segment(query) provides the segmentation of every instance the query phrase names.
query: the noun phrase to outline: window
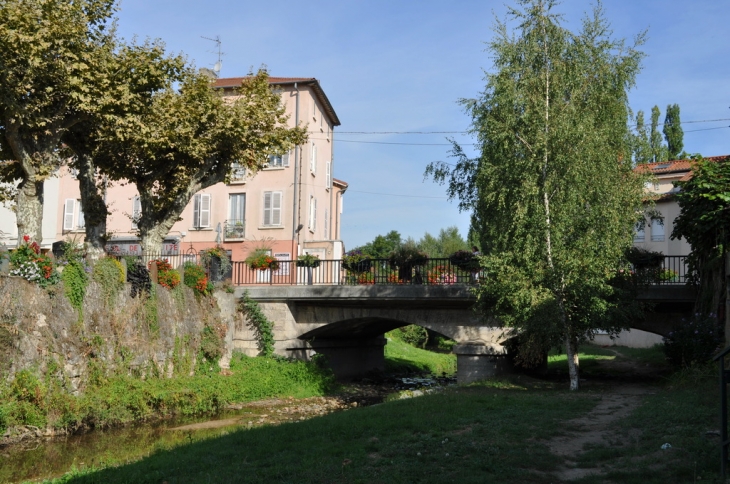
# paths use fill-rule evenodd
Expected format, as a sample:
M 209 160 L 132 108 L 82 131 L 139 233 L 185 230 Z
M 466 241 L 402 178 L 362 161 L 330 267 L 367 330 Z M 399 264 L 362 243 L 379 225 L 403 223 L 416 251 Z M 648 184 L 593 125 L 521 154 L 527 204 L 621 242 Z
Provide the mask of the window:
M 63 231 L 82 230 L 85 226 L 84 214 L 83 212 L 80 200 L 72 199 L 66 199 L 64 205 Z
M 313 143 L 312 142 L 312 146 L 310 162 L 310 172 L 314 175 L 316 175 L 317 155 L 317 146 Z
M 231 167 L 230 182 L 233 183 L 240 183 L 245 181 L 246 173 L 246 168 L 242 164 L 238 163 L 232 163 Z
M 312 108 L 313 120 L 315 120 L 316 122 L 317 116 L 317 110 L 316 101 L 313 97 L 312 100 Z
M 137 225 L 140 219 L 141 215 L 141 201 L 139 196 L 135 196 L 133 200 L 132 217 L 132 229 L 137 231 L 138 227 Z
M 324 216 L 324 223 L 323 225 L 324 237 L 325 241 L 330 239 L 329 232 L 329 213 L 327 209 L 325 209 Z
M 651 228 L 651 241 L 664 241 L 665 237 L 664 224 L 662 219 L 652 219 Z
M 282 192 L 264 192 L 263 215 L 263 226 L 281 226 Z
M 635 225 L 634 242 L 644 242 L 645 240 L 645 230 L 644 223 L 640 222 Z
M 242 239 L 244 237 L 245 227 L 245 194 L 241 193 L 242 194 L 229 194 L 229 218 L 226 224 L 225 234 L 227 239 L 228 238 Z
M 331 136 L 331 127 L 328 121 L 327 126 L 327 140 L 330 140 Z
M 309 222 L 308 227 L 311 232 L 314 232 L 316 229 L 316 211 L 317 213 L 316 207 L 317 203 L 316 199 L 312 196 L 310 196 L 309 217 Z
M 206 228 L 210 228 L 211 224 L 211 194 L 196 194 L 194 198 L 194 213 L 193 218 L 194 228 L 199 229 Z
M 323 132 L 324 132 L 323 125 L 324 127 L 324 116 L 320 114 L 320 131 Z
M 270 155 L 269 160 L 267 166 L 269 168 L 278 168 L 285 167 L 289 166 L 289 153 L 286 153 L 282 155 Z
M 331 187 L 331 163 L 329 160 L 326 164 L 326 170 L 325 177 L 326 175 L 325 183 L 325 187 L 328 191 Z

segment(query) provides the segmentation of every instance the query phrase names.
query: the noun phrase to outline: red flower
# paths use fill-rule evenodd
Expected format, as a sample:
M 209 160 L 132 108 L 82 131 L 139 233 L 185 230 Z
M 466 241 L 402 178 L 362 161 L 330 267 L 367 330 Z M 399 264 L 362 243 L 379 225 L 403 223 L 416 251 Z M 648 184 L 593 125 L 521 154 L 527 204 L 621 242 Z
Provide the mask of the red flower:
M 26 235 L 23 236 L 23 239 L 25 243 L 29 242 L 30 238 L 30 236 L 26 234 Z

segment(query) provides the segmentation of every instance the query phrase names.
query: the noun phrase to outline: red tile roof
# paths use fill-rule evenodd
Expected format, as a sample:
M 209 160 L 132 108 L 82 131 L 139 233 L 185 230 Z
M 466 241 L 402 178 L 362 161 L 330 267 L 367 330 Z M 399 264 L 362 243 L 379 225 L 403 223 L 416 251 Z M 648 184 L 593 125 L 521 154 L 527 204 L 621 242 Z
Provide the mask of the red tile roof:
M 290 85 L 297 84 L 305 86 L 310 86 L 315 96 L 329 116 L 332 121 L 334 126 L 341 126 L 340 121 L 329 100 L 321 87 L 319 81 L 315 78 L 278 77 L 269 77 L 269 83 L 272 85 Z M 214 88 L 230 89 L 240 86 L 242 82 L 247 77 L 233 77 L 231 78 L 219 78 L 214 80 L 213 85 Z
M 675 160 L 642 164 L 636 166 L 635 170 L 638 172 L 644 172 L 649 171 L 656 175 L 660 175 L 676 173 L 679 174 L 686 173 L 682 178 L 682 180 L 691 178 L 691 171 L 694 160 L 686 160 Z M 704 159 L 709 161 L 718 162 L 730 159 L 730 155 L 721 155 L 723 156 L 706 157 Z
M 333 177 L 333 183 L 335 183 L 339 185 L 344 188 L 346 188 L 350 185 L 346 182 Z

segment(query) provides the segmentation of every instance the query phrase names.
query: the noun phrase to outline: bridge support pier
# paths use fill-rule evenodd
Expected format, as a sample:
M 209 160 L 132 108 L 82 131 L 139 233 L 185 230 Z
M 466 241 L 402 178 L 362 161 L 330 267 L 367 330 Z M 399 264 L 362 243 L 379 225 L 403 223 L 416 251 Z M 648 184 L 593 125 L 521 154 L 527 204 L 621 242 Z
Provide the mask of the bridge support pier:
M 372 371 L 385 371 L 384 348 L 386 341 L 384 335 L 372 338 L 354 340 L 346 339 L 315 339 L 310 342 L 310 346 L 316 353 L 324 355 L 327 359 L 337 379 L 346 380 L 362 376 Z
M 471 343 L 454 345 L 453 351 L 457 356 L 457 384 L 466 384 L 496 376 L 502 375 L 512 371 L 512 363 L 508 360 L 506 349 L 497 344 L 490 345 Z

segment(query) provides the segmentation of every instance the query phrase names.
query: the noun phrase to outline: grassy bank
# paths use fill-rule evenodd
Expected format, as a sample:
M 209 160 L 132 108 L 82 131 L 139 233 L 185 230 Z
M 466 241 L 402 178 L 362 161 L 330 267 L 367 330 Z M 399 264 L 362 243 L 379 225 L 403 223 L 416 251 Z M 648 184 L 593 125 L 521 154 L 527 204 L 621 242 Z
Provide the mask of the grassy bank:
M 206 374 L 169 378 L 154 378 L 142 379 L 124 376 L 111 377 L 91 386 L 80 396 L 70 395 L 60 382 L 48 376 L 44 377 L 23 371 L 12 381 L 0 388 L 0 429 L 29 425 L 43 428 L 74 429 L 82 427 L 103 427 L 176 415 L 196 415 L 220 411 L 228 403 L 249 401 L 278 396 L 302 397 L 323 395 L 333 383 L 331 373 L 312 363 L 294 362 L 263 358 L 249 358 L 236 354 L 231 362 L 231 371 L 225 374 Z
M 184 445 L 160 446 L 155 454 L 134 463 L 107 461 L 104 469 L 87 468 L 74 471 L 55 483 L 192 482 L 391 483 L 492 482 L 529 483 L 560 482 L 560 472 L 567 467 L 589 469 L 602 475 L 579 477 L 571 482 L 586 484 L 610 482 L 619 483 L 718 482 L 718 440 L 716 436 L 718 395 L 714 368 L 694 368 L 639 385 L 633 380 L 599 379 L 617 363 L 634 365 L 638 369 L 656 362 L 655 369 L 665 370 L 656 350 L 587 347 L 582 350 L 582 362 L 596 362 L 585 371 L 588 381 L 580 392 L 570 393 L 562 379 L 541 380 L 518 376 L 465 387 L 452 387 L 441 393 L 332 414 L 302 422 L 236 431 L 221 437 L 207 439 L 194 433 Z M 624 392 L 626 388 L 640 389 L 635 409 L 613 423 L 603 439 L 584 445 L 568 462 L 550 452 L 550 441 L 560 437 L 573 438 L 576 432 L 586 431 L 574 418 L 584 417 L 593 422 L 591 411 L 605 398 Z M 560 371 L 563 360 L 554 354 L 549 371 Z
M 456 355 L 449 353 L 438 353 L 417 348 L 409 344 L 389 336 L 387 344 L 384 351 L 386 372 L 399 374 L 408 373 L 428 373 L 439 376 L 444 374 L 448 376 L 453 376 L 456 372 Z

